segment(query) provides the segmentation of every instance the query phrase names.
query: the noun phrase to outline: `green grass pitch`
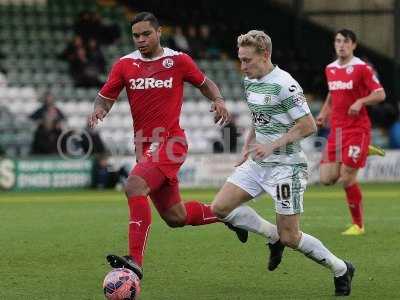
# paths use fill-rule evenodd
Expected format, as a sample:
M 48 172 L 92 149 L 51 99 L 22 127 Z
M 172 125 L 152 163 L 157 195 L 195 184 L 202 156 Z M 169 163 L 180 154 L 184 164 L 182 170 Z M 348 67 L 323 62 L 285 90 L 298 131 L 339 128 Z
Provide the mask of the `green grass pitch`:
M 0 193 L 0 299 L 9 300 L 20 299 L 39 300 L 86 300 L 103 299 L 101 284 L 105 275 L 109 270 L 104 258 L 107 253 L 126 254 L 127 243 L 126 239 L 128 210 L 123 193 L 112 191 L 76 191 L 64 192 Z M 333 299 L 333 285 L 330 271 L 320 266 L 293 250 L 286 249 L 283 262 L 275 272 L 266 271 L 266 258 L 268 253 L 261 237 L 251 234 L 247 244 L 241 244 L 232 233 L 221 224 L 173 229 L 168 228 L 153 210 L 153 223 L 145 260 L 141 300 L 190 300 Z M 400 184 L 370 184 L 363 185 L 366 226 L 366 235 L 357 237 L 344 237 L 339 234 L 349 222 L 349 216 L 345 204 L 343 191 L 338 187 L 311 186 L 305 193 L 305 212 L 302 218 L 302 230 L 321 239 L 326 246 L 339 256 L 351 260 L 357 269 L 353 284 L 352 299 L 400 299 Z M 269 220 L 274 220 L 273 203 L 268 197 L 249 204 Z M 212 200 L 215 190 L 183 190 L 183 198 L 208 202 Z

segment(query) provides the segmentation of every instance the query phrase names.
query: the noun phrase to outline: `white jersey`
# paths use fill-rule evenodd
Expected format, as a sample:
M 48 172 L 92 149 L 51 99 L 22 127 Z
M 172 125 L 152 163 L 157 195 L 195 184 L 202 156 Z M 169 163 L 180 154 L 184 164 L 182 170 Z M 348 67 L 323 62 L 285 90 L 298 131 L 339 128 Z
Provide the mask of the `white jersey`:
M 271 72 L 259 79 L 254 79 L 244 78 L 244 84 L 246 101 L 251 112 L 256 135 L 257 142 L 265 144 L 273 142 L 289 131 L 295 124 L 295 120 L 300 118 L 310 113 L 303 91 L 297 81 L 287 72 L 282 70 L 277 65 Z M 282 165 L 307 164 L 306 157 L 301 148 L 299 142 L 288 144 L 280 149 L 276 149 L 273 154 L 262 161 L 256 161 L 260 166 Z

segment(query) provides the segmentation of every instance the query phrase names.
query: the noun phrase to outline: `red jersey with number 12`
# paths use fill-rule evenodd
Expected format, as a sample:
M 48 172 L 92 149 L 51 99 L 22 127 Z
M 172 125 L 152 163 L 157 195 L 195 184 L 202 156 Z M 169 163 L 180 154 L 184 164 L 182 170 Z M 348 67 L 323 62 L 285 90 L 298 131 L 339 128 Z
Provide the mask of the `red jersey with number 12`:
M 125 87 L 129 101 L 134 125 L 135 134 L 142 130 L 142 136 L 147 137 L 151 137 L 153 132 L 156 128 L 161 128 L 167 133 L 172 133 L 180 130 L 179 117 L 181 112 L 184 82 L 188 82 L 196 86 L 202 85 L 205 80 L 205 76 L 199 69 L 192 59 L 186 54 L 172 50 L 164 47 L 162 56 L 156 58 L 150 59 L 143 58 L 138 50 L 119 59 L 114 65 L 105 84 L 100 91 L 99 95 L 107 99 L 115 101 L 118 97 L 122 89 Z
M 327 66 L 325 70 L 329 91 L 331 95 L 331 109 L 330 124 L 332 129 L 341 128 L 344 130 L 355 129 L 361 129 L 370 130 L 371 124 L 368 116 L 367 109 L 363 106 L 358 116 L 350 116 L 348 113 L 349 108 L 355 101 L 368 95 L 372 92 L 383 88 L 382 87 L 372 68 L 367 64 L 357 57 L 353 57 L 346 65 L 339 65 L 337 60 Z

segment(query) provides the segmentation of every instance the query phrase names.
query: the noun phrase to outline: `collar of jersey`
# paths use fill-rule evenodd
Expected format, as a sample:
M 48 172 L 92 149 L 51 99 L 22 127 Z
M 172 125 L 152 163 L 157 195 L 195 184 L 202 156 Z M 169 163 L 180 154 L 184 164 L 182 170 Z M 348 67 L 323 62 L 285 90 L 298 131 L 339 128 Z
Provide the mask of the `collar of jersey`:
M 133 56 L 137 56 L 136 59 L 139 59 L 143 61 L 153 61 L 158 60 L 164 57 L 174 56 L 180 54 L 180 52 L 172 50 L 173 49 L 163 47 L 163 53 L 159 56 L 152 58 L 144 58 L 141 54 L 139 50 L 136 50 L 133 54 Z M 128 56 L 130 56 L 129 54 Z
M 362 61 L 357 57 L 356 56 L 352 56 L 354 57 L 347 63 L 343 65 L 341 65 L 339 64 L 339 60 L 337 59 L 333 64 L 333 66 L 340 69 L 341 68 L 345 68 L 352 65 L 356 65 L 361 64 Z

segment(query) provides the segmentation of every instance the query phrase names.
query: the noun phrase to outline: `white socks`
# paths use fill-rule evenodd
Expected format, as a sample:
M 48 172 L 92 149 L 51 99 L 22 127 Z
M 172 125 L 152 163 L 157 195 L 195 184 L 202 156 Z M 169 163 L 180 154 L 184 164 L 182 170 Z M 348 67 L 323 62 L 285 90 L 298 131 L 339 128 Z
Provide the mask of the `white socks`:
M 345 263 L 334 255 L 323 245 L 321 241 L 312 236 L 302 232 L 302 236 L 299 242 L 297 250 L 303 253 L 304 255 L 318 263 L 326 267 L 331 269 L 335 277 L 343 276 L 347 270 L 347 267 Z
M 272 244 L 273 244 L 279 240 L 279 236 L 278 234 L 276 225 L 270 223 L 259 216 L 255 210 L 250 207 L 246 205 L 242 205 L 233 210 L 230 214 L 223 219 L 221 221 L 230 223 L 236 227 L 261 235 L 267 238 L 267 241 Z
M 231 223 L 234 226 L 266 237 L 269 243 L 273 244 L 279 240 L 279 235 L 277 231 L 277 226 L 261 218 L 254 209 L 246 205 L 241 205 L 235 209 L 227 216 L 220 221 Z M 319 240 L 312 236 L 302 232 L 302 234 L 297 250 L 301 252 L 307 257 L 324 266 L 331 269 L 335 277 L 342 276 L 347 271 L 347 267 L 345 263 L 330 252 Z

